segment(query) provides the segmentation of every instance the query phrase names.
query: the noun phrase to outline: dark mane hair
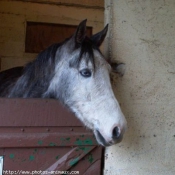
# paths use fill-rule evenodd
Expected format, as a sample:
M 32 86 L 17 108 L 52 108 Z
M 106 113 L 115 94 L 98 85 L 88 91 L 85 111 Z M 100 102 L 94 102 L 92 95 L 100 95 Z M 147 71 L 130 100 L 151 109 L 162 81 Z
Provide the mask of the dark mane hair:
M 13 87 L 19 77 L 22 75 L 23 71 L 23 67 L 17 67 L 13 68 L 0 72 L 0 97 L 5 97 L 9 92 L 10 87 Z
M 46 72 L 47 74 L 52 72 L 55 65 L 54 62 L 55 62 L 55 58 L 56 52 L 58 48 L 61 44 L 59 42 L 58 44 L 54 44 L 49 47 L 40 53 L 38 55 L 36 59 L 28 63 L 24 68 L 24 74 L 29 74 L 31 80 L 36 80 L 38 78 L 43 78 L 46 76 Z M 42 66 L 42 70 L 41 68 Z
M 73 60 L 70 61 L 70 67 L 74 67 L 78 69 L 80 64 L 83 58 L 84 60 L 85 58 L 86 63 L 90 62 L 89 61 L 92 63 L 94 70 L 95 68 L 95 61 L 94 54 L 93 50 L 96 50 L 100 52 L 101 53 L 99 49 L 93 42 L 90 38 L 86 36 L 84 40 L 81 44 L 81 45 L 76 46 L 77 48 L 80 47 L 80 53 L 78 57 Z
M 9 95 L 13 94 L 12 97 L 22 97 L 24 94 L 24 90 L 25 92 L 25 96 L 27 96 L 31 93 L 30 97 L 41 97 L 41 96 L 46 89 L 48 88 L 49 82 L 52 78 L 54 76 L 55 60 L 55 56 L 58 49 L 63 43 L 57 43 L 52 45 L 40 53 L 38 55 L 36 59 L 30 62 L 24 67 L 23 74 L 20 79 L 22 79 L 21 80 L 14 89 L 13 89 L 11 94 Z M 20 93 L 19 91 L 16 91 L 16 89 L 20 89 Z

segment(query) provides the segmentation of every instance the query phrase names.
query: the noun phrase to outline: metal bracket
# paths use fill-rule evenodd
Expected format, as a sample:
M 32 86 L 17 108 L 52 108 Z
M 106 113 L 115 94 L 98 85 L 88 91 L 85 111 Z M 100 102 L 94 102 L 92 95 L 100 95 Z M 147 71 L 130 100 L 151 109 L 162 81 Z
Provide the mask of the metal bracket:
M 0 175 L 4 174 L 3 173 L 3 156 L 0 156 Z

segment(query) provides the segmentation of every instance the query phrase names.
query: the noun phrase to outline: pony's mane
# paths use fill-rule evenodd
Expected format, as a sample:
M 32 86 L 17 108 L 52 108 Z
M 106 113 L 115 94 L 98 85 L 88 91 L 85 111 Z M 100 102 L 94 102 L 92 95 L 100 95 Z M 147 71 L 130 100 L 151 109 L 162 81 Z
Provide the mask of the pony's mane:
M 24 68 L 23 73 L 16 83 L 9 96 L 10 97 L 41 97 L 44 92 L 48 87 L 48 84 L 52 78 L 54 74 L 55 62 L 55 56 L 58 49 L 63 43 L 57 43 L 52 45 L 40 53 L 38 55 L 36 59 L 28 63 Z M 20 92 L 19 90 L 20 88 Z
M 76 47 L 80 47 L 80 53 L 78 57 L 70 62 L 70 67 L 74 67 L 78 69 L 81 61 L 83 60 L 81 59 L 85 59 L 86 63 L 88 63 L 90 61 L 92 64 L 95 70 L 95 61 L 93 49 L 99 51 L 101 54 L 101 51 L 99 49 L 93 42 L 90 38 L 86 36 L 84 40 L 81 44 L 81 45 L 76 46 Z M 84 56 L 85 54 L 85 58 Z
M 57 49 L 62 45 L 59 43 L 57 43 L 52 45 L 40 53 L 38 55 L 36 59 L 28 63 L 24 68 L 24 74 L 30 74 L 30 78 L 33 80 L 39 77 L 39 78 L 44 76 L 49 73 L 51 73 L 54 67 L 55 57 Z

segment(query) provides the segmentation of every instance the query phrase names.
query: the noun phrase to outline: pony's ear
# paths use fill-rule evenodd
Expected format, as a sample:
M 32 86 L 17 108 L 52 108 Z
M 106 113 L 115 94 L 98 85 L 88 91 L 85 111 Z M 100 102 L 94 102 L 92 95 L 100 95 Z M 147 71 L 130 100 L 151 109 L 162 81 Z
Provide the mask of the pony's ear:
M 91 37 L 91 39 L 96 46 L 99 47 L 100 47 L 100 46 L 104 40 L 106 36 L 108 29 L 108 23 L 103 30 L 96 34 Z
M 79 44 L 81 44 L 85 38 L 86 34 L 86 25 L 87 19 L 84 20 L 79 24 L 74 36 L 75 38 L 75 42 Z

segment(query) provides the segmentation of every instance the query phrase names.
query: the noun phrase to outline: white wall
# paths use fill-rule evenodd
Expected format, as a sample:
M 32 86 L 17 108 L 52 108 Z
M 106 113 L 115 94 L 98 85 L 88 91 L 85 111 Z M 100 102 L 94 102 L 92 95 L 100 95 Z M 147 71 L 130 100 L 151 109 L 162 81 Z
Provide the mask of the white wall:
M 80 2 L 80 0 L 74 0 L 71 5 L 69 0 L 56 0 L 58 1 L 50 0 L 43 0 L 45 1 L 36 0 L 41 3 L 36 3 L 28 2 L 0 0 L 0 48 L 1 70 L 25 64 L 29 61 L 35 58 L 36 54 L 25 53 L 25 43 L 26 21 L 53 23 L 78 25 L 81 20 L 88 19 L 87 25 L 93 27 L 93 33 L 95 33 L 102 29 L 104 25 L 104 17 L 103 0 L 97 0 L 90 2 L 87 0 Z
M 106 23 L 110 22 L 110 31 L 106 45 L 106 55 L 114 59 L 122 61 L 126 63 L 127 69 L 124 77 L 120 78 L 114 77 L 113 83 L 115 91 L 128 122 L 128 130 L 122 143 L 111 147 L 106 150 L 105 161 L 105 175 L 175 175 L 175 0 L 106 0 L 105 11 Z

